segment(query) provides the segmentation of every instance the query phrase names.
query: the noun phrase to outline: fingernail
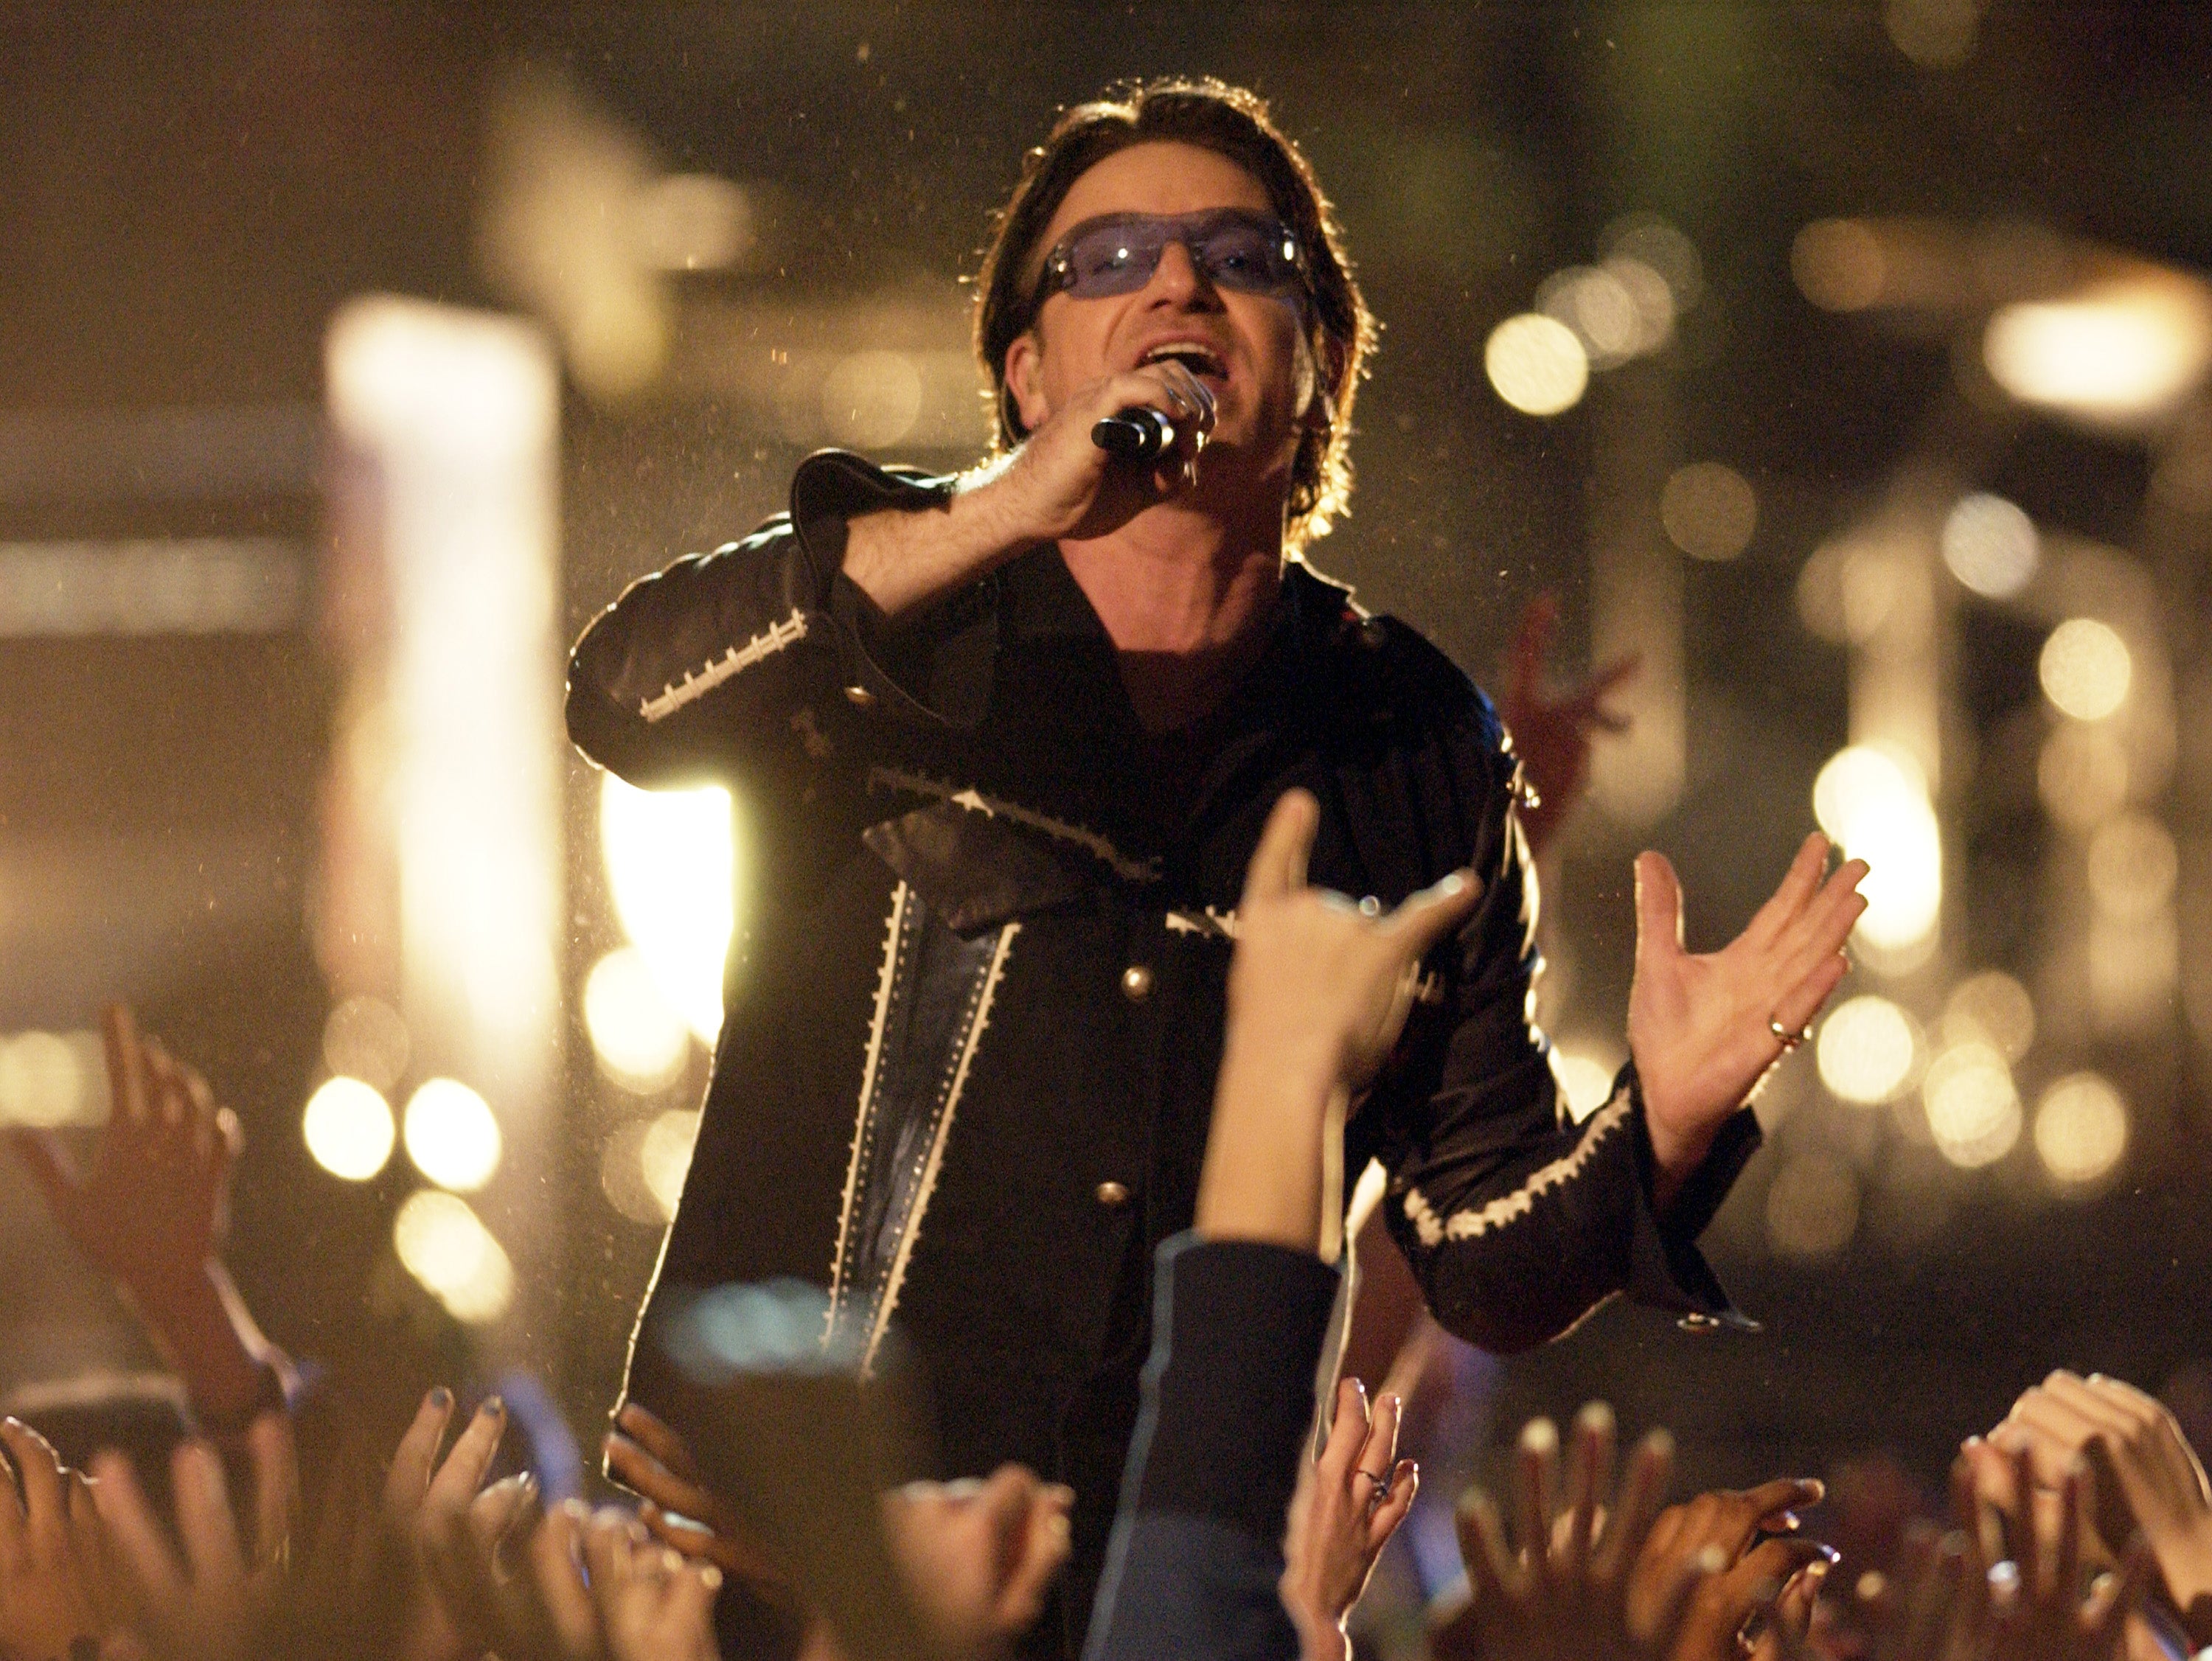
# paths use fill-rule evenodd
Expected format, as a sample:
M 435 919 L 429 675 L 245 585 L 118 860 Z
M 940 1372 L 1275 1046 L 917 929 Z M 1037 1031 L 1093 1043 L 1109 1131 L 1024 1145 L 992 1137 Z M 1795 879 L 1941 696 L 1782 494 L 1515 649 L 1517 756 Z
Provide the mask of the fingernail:
M 1838 1549 L 1825 1543 L 1815 1542 L 1820 1555 L 1808 1566 L 1808 1572 L 1823 1578 L 1835 1564 L 1840 1561 L 1842 1554 Z
M 447 1387 L 441 1385 L 433 1387 L 428 1393 L 428 1401 L 431 1406 L 441 1411 L 449 1409 L 453 1401 L 452 1391 Z
M 478 1409 L 480 1415 L 503 1416 L 506 1410 L 502 1398 L 496 1394 L 485 1398 Z
M 702 1585 L 709 1591 L 718 1591 L 722 1584 L 723 1577 L 720 1568 L 710 1563 L 700 1566 L 699 1573 Z
M 1435 886 L 1436 892 L 1442 897 L 1455 896 L 1467 887 L 1465 877 L 1455 870 L 1439 880 Z
M 681 1555 L 672 1548 L 663 1548 L 661 1560 L 664 1569 L 672 1573 L 680 1571 L 685 1561 Z
M 572 1521 L 580 1524 L 588 1520 L 590 1514 L 590 1508 L 581 1499 L 572 1496 L 561 1501 L 558 1509 L 562 1514 Z

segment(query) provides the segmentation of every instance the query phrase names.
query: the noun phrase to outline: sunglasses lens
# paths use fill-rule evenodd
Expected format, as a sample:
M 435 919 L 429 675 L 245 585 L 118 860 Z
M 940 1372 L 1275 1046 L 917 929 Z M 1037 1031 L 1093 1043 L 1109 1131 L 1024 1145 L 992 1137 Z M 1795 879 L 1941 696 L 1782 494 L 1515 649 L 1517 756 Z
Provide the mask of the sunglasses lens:
M 1075 238 L 1067 246 L 1065 284 L 1069 293 L 1079 298 L 1094 298 L 1133 292 L 1144 287 L 1157 268 L 1166 239 L 1158 223 L 1123 223 L 1104 225 Z
M 1079 229 L 1052 254 L 1048 273 L 1060 288 L 1080 300 L 1134 293 L 1150 282 L 1169 242 L 1181 242 L 1211 283 L 1237 291 L 1285 296 L 1303 293 L 1296 241 L 1283 226 L 1263 215 L 1234 210 L 1177 217 L 1117 216 Z
M 1248 292 L 1278 294 L 1296 287 L 1295 246 L 1284 230 L 1272 224 L 1241 219 L 1218 224 L 1200 239 L 1193 253 L 1212 282 L 1222 287 Z

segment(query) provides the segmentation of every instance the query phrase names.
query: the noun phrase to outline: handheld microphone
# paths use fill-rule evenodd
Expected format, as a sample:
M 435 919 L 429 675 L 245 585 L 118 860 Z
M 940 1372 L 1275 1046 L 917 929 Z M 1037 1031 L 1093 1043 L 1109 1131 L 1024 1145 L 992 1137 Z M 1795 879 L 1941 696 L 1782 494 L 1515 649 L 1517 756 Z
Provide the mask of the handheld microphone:
M 1093 443 L 1121 461 L 1139 462 L 1151 461 L 1176 444 L 1176 428 L 1166 416 L 1146 406 L 1135 406 L 1097 421 L 1091 431 Z

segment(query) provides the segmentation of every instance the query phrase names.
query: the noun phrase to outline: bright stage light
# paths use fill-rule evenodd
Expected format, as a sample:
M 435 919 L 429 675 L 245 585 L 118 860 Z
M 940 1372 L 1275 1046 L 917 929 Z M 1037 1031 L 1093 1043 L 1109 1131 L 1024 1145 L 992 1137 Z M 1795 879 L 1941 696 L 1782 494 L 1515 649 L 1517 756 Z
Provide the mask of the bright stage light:
M 1832 756 L 1816 778 L 1813 799 L 1817 821 L 1828 836 L 1850 857 L 1866 859 L 1870 872 L 1859 887 L 1869 905 L 1853 932 L 1878 950 L 1903 953 L 1929 940 L 1937 924 L 1942 891 L 1942 858 L 1940 829 L 1918 768 L 1894 751 L 1868 746 L 1852 746 Z
M 1942 1036 L 1948 1045 L 1981 1043 L 1996 1050 L 2008 1061 L 2016 1062 L 2027 1054 L 2035 1039 L 2036 1020 L 2033 1002 L 2027 990 L 2014 977 L 1998 971 L 1988 971 L 1970 977 L 1954 988 L 1947 1001 L 1941 1025 Z
M 2039 675 L 2043 689 L 2053 705 L 2068 716 L 2084 721 L 2097 721 L 2115 712 L 2127 699 L 2132 679 L 2132 659 L 2124 640 L 2108 625 L 2092 618 L 2076 617 L 2061 622 L 2047 638 L 2039 660 Z
M 1741 554 L 1752 539 L 1757 523 L 1757 497 L 1751 485 L 1737 472 L 1722 463 L 1692 464 L 1676 470 L 1668 480 L 1661 494 L 1660 512 L 1662 526 L 1670 540 L 1686 554 L 1711 561 L 1731 561 Z
M 2019 593 L 2034 576 L 2039 561 L 2039 540 L 2032 519 L 2015 505 L 1995 494 L 1978 493 L 1962 498 L 1948 514 L 1940 541 L 1946 565 L 1964 586 L 1989 598 L 2008 598 Z
M 1931 1062 L 1922 1086 L 1929 1131 L 1940 1154 L 1953 1164 L 1969 1169 L 1985 1166 L 2002 1157 L 2016 1143 L 2021 1126 L 2021 1104 L 2004 1058 L 1987 1044 L 1967 1043 L 1947 1050 Z
M 407 1104 L 404 1117 L 404 1142 L 410 1157 L 424 1176 L 445 1188 L 463 1193 L 481 1190 L 496 1171 L 502 1152 L 501 1132 L 489 1106 L 479 1094 L 453 1078 L 433 1078 L 417 1088 Z
M 647 1126 L 640 1144 L 638 1156 L 642 1179 L 664 1221 L 674 1219 L 696 1144 L 702 1114 L 696 1111 L 673 1109 L 658 1115 Z
M 1587 387 L 1590 367 L 1588 355 L 1574 330 L 1555 318 L 1532 312 L 1508 318 L 1491 332 L 1484 353 L 1485 372 L 1501 399 L 1516 409 L 1532 415 L 1548 416 L 1561 413 L 1578 403 Z
M 2130 785 L 2128 755 L 2118 738 L 2105 728 L 2068 722 L 2048 735 L 2039 754 L 2037 775 L 2039 797 L 2054 821 L 2075 832 L 2090 828 L 2122 809 L 2127 799 Z
M 88 1065 L 84 1046 L 61 1034 L 33 1030 L 0 1040 L 0 1122 L 36 1130 L 94 1121 L 87 1112 L 95 1086 L 97 1062 Z
M 641 953 L 634 947 L 623 947 L 604 955 L 586 977 L 583 994 L 583 1011 L 587 1031 L 601 1066 L 616 1082 L 638 1094 L 648 1095 L 668 1087 L 682 1075 L 690 1050 L 691 1032 L 667 998 Z
M 1552 1068 L 1571 1117 L 1577 1125 L 1586 1120 L 1605 1105 L 1611 1096 L 1617 1070 L 1595 1056 L 1554 1048 L 1552 1053 Z
M 2129 1138 L 2129 1118 L 2124 1100 L 2109 1082 L 2093 1072 L 2080 1072 L 2058 1080 L 2046 1089 L 2039 1104 L 2033 1130 L 2034 1148 L 2051 1177 L 2063 1186 L 2076 1186 L 2092 1183 L 2108 1173 L 2124 1156 Z
M 415 1192 L 402 1206 L 394 1221 L 394 1247 L 403 1265 L 459 1320 L 475 1325 L 496 1320 L 511 1305 L 515 1287 L 512 1264 L 504 1249 L 462 1199 L 434 1189 Z
M 325 1081 L 311 1096 L 303 1112 L 302 1134 L 311 1155 L 324 1170 L 345 1180 L 359 1182 L 375 1177 L 387 1164 L 395 1140 L 393 1116 L 386 1099 L 375 1088 L 360 1079 L 339 1075 Z
M 2172 408 L 2201 379 L 2212 359 L 2212 306 L 2195 283 L 2163 272 L 2137 279 L 2108 282 L 2068 300 L 2014 304 L 2000 308 L 1991 318 L 1984 336 L 1984 361 L 1996 384 L 2022 403 L 2069 411 L 2095 421 L 2125 425 L 2156 418 Z
M 720 786 L 653 793 L 637 790 L 609 773 L 604 779 L 600 808 L 601 840 L 616 912 L 666 999 L 701 1041 L 712 1046 L 722 1020 L 724 973 L 734 913 L 734 849 L 730 794 Z
M 1675 310 L 1674 298 L 1664 276 L 1641 260 L 1623 255 L 1596 267 L 1577 266 L 1556 273 L 1540 286 L 1535 297 L 1536 312 L 1566 325 L 1577 336 L 1593 369 L 1609 368 L 1659 348 L 1672 336 Z
M 1917 1024 L 1905 1010 L 1887 998 L 1862 995 L 1837 1006 L 1820 1026 L 1815 1046 L 1816 1064 L 1823 1084 L 1840 1100 L 1862 1105 L 1877 1105 L 1893 1100 L 1911 1088 L 1921 1056 L 1921 1036 Z

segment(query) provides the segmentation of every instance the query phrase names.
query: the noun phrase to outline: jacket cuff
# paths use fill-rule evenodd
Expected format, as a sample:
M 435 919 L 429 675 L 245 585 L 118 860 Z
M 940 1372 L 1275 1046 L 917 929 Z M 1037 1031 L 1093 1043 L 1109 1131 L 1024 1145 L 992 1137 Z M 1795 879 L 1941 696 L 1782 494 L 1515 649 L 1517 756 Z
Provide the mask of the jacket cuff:
M 1755 1115 L 1748 1107 L 1740 1109 L 1723 1123 L 1705 1159 L 1686 1180 L 1662 1218 L 1656 1201 L 1656 1168 L 1639 1081 L 1632 1063 L 1625 1067 L 1615 1088 L 1630 1091 L 1636 1173 L 1628 1293 L 1636 1302 L 1677 1314 L 1685 1330 L 1724 1329 L 1756 1333 L 1761 1325 L 1736 1309 L 1696 1244 L 1763 1138 Z
M 1137 1511 L 1211 1518 L 1273 1543 L 1280 1538 L 1314 1411 L 1316 1369 L 1341 1279 L 1340 1272 L 1309 1253 L 1259 1242 L 1204 1240 L 1187 1232 L 1163 1242 L 1157 1253 L 1154 1337 L 1146 1373 L 1146 1404 L 1123 1488 Z
M 892 666 L 896 657 L 888 621 L 869 597 L 843 573 L 849 522 L 854 518 L 887 509 L 916 511 L 944 506 L 952 495 L 952 480 L 882 468 L 852 452 L 829 449 L 806 457 L 793 475 L 789 498 L 790 519 L 812 580 L 818 608 L 830 615 L 844 679 L 861 703 L 880 703 L 895 714 L 928 724 L 945 724 L 948 718 L 913 686 L 914 671 L 902 677 Z M 974 713 L 963 708 L 952 717 Z

